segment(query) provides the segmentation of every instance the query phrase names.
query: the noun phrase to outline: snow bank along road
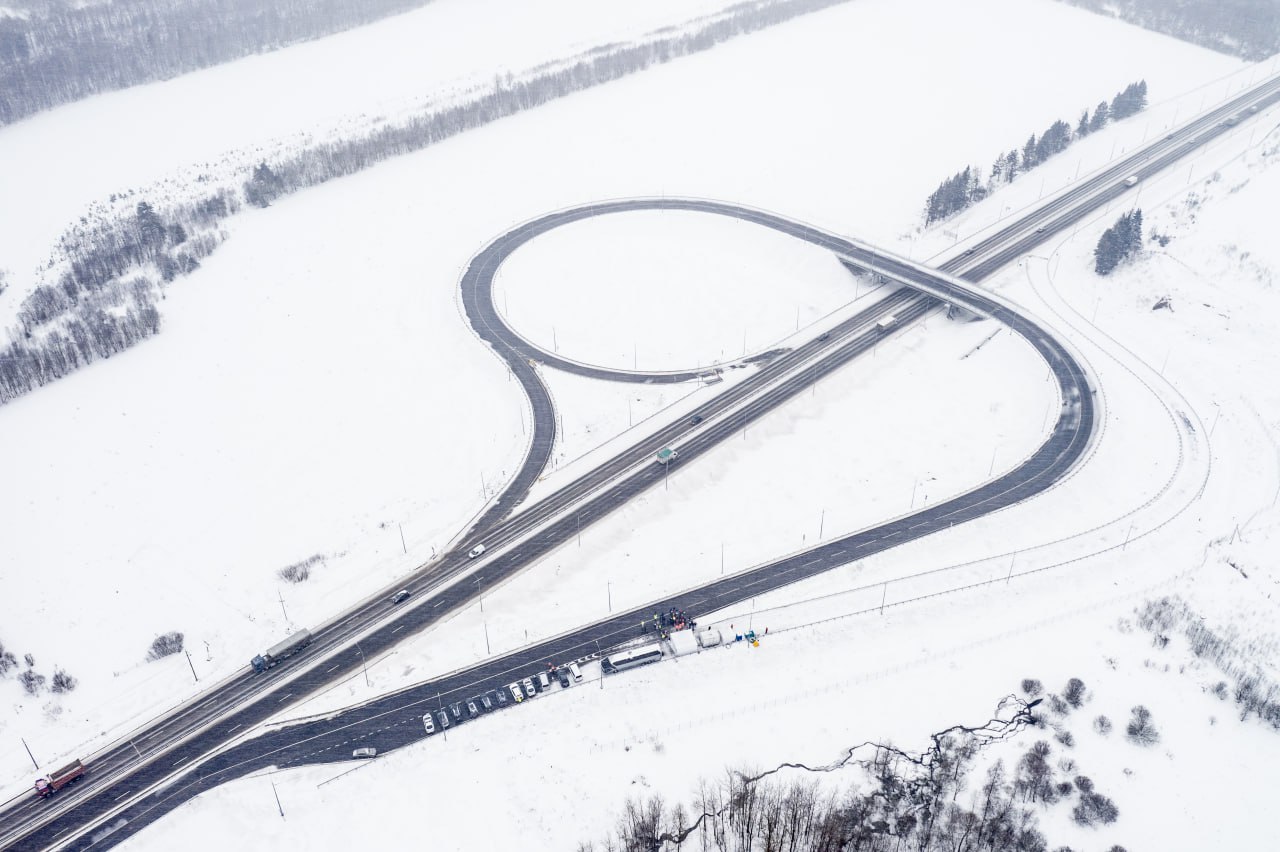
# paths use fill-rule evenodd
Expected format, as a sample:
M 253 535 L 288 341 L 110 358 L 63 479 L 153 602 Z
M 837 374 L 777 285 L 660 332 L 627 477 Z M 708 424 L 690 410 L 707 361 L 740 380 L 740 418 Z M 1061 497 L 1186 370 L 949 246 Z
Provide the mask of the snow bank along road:
M 515 228 L 478 254 L 463 279 L 463 299 L 473 325 L 508 362 L 534 401 L 535 433 L 524 467 L 460 546 L 424 571 L 410 588 L 420 593 L 414 608 L 396 610 L 380 595 L 317 630 L 315 646 L 264 677 L 241 673 L 124 742 L 90 758 L 91 771 L 83 783 L 47 803 L 26 800 L 6 811 L 0 843 L 15 848 L 107 846 L 135 831 L 204 789 L 263 767 L 345 759 L 354 740 L 388 749 L 423 737 L 420 717 L 427 710 L 492 689 L 554 663 L 587 656 L 636 636 L 636 624 L 654 611 L 674 606 L 696 616 L 1016 503 L 1053 485 L 1081 458 L 1094 429 L 1094 404 L 1085 374 L 1066 348 L 1012 306 L 948 273 L 979 281 L 1039 242 L 1129 191 L 1124 177 L 1152 175 L 1227 130 L 1228 116 L 1248 117 L 1248 106 L 1280 100 L 1280 80 L 1270 80 L 1083 182 L 986 239 L 936 271 L 777 215 L 716 202 L 681 199 L 643 199 L 606 202 L 551 214 Z M 1007 324 L 1041 353 L 1059 381 L 1064 407 L 1050 437 L 1020 468 L 955 499 L 587 627 L 324 719 L 309 721 L 226 747 L 251 726 L 358 667 L 364 656 L 391 646 L 405 629 L 421 629 L 568 539 L 632 495 L 657 483 L 667 471 L 647 461 L 654 449 L 681 437 L 679 465 L 688 464 L 706 449 L 875 344 L 887 333 L 870 323 L 891 310 L 903 326 L 944 302 L 954 303 Z M 555 427 L 549 398 L 528 361 L 536 358 L 573 371 L 593 370 L 539 351 L 506 327 L 493 309 L 489 284 L 503 257 L 541 232 L 584 217 L 643 209 L 684 209 L 735 216 L 830 249 L 851 265 L 875 271 L 913 288 L 891 296 L 821 339 L 800 346 L 759 372 L 763 379 L 725 403 L 728 392 L 706 406 L 716 415 L 696 428 L 686 421 L 661 431 L 526 511 L 499 523 L 525 496 L 549 455 Z M 495 556 L 477 563 L 465 559 L 467 548 L 483 539 Z M 153 790 L 188 766 L 196 769 Z M 462 583 L 458 576 L 478 566 Z

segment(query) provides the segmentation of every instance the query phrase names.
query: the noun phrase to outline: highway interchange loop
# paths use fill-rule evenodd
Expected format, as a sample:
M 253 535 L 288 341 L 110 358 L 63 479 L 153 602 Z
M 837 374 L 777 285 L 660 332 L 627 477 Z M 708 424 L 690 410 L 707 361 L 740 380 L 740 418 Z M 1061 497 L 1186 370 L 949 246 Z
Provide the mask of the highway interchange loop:
M 1017 503 L 1054 486 L 1080 463 L 1095 436 L 1099 413 L 1088 375 L 1070 349 L 1010 303 L 973 285 L 1053 234 L 1067 228 L 1128 192 L 1126 174 L 1153 175 L 1227 130 L 1222 120 L 1251 104 L 1271 104 L 1280 96 L 1280 80 L 1269 80 L 1126 157 L 974 245 L 936 270 L 780 215 L 723 202 L 672 198 L 626 199 L 589 204 L 535 218 L 498 237 L 473 258 L 461 281 L 461 299 L 471 325 L 506 362 L 528 395 L 535 417 L 526 460 L 509 484 L 453 550 L 414 573 L 412 604 L 390 610 L 385 596 L 374 597 L 313 630 L 315 644 L 264 679 L 243 671 L 132 736 L 90 757 L 91 773 L 65 803 L 26 802 L 6 810 L 4 842 L 21 849 L 109 847 L 208 788 L 262 769 L 348 759 L 354 744 L 392 749 L 424 738 L 421 714 L 533 673 L 545 665 L 594 655 L 637 636 L 637 624 L 652 612 L 674 606 L 696 617 Z M 359 669 L 361 662 L 472 603 L 479 591 L 514 575 L 670 472 L 652 461 L 653 452 L 663 445 L 678 445 L 677 469 L 906 325 L 946 303 L 995 320 L 1021 336 L 1043 357 L 1057 381 L 1063 406 L 1045 442 L 1014 470 L 947 501 L 646 605 L 325 717 L 306 720 L 245 739 L 244 735 L 288 706 Z M 576 364 L 534 347 L 509 328 L 493 307 L 492 280 L 503 259 L 522 244 L 553 228 L 590 217 L 643 210 L 681 210 L 728 216 L 778 231 L 831 251 L 850 268 L 874 272 L 904 287 L 818 338 L 782 353 L 701 407 L 704 423 L 671 423 L 553 494 L 513 514 L 547 464 L 555 438 L 555 411 L 531 361 L 586 375 L 632 381 L 694 380 L 706 370 L 641 376 Z M 465 552 L 480 541 L 490 548 L 483 559 L 469 561 Z M 875 321 L 891 311 L 899 323 L 892 329 L 877 328 Z

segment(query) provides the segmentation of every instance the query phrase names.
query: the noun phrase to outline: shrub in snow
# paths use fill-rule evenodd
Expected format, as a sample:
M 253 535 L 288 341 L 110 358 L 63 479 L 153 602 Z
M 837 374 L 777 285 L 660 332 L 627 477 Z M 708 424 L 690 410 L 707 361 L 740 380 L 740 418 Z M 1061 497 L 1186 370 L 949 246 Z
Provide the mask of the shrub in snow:
M 1061 730 L 1056 733 L 1055 738 L 1060 743 L 1069 748 L 1074 746 L 1074 738 L 1071 732 L 1066 730 Z
M 1041 694 L 1043 690 L 1043 684 L 1037 679 L 1028 678 L 1021 681 L 1021 688 L 1024 694 L 1031 698 L 1033 698 Z
M 1148 746 L 1155 744 L 1159 739 L 1159 734 L 1151 720 L 1151 713 L 1145 706 L 1139 705 L 1132 708 L 1132 717 L 1127 727 L 1127 735 L 1130 741 L 1137 745 Z
M 57 668 L 52 678 L 51 690 L 55 693 L 63 693 L 73 691 L 78 683 L 77 679 L 67 673 L 64 669 Z
M 1085 686 L 1082 680 L 1078 678 L 1071 678 L 1068 682 L 1064 694 L 1064 698 L 1069 705 L 1074 708 L 1078 708 L 1083 704 L 1085 697 Z
M 1114 802 L 1107 797 L 1095 792 L 1082 793 L 1080 803 L 1072 810 L 1072 818 L 1078 825 L 1089 826 L 1097 824 L 1110 824 L 1118 818 L 1118 809 Z
M 1093 791 L 1094 785 L 1091 779 L 1086 776 L 1076 776 L 1074 780 L 1075 787 L 1083 793 L 1088 793 Z
M 4 676 L 12 669 L 17 668 L 18 664 L 17 660 L 13 653 L 6 650 L 2 642 L 0 642 L 0 676 Z
M 173 631 L 156 637 L 148 651 L 148 660 L 158 660 L 162 658 L 182 651 L 184 647 L 184 633 Z
M 323 561 L 323 556 L 316 554 L 309 558 L 281 569 L 277 573 L 280 578 L 292 583 L 301 583 L 309 579 L 312 567 Z
M 28 668 L 34 667 L 35 662 L 32 653 L 28 653 L 24 655 L 24 660 Z
M 46 681 L 45 676 L 38 674 L 33 669 L 28 669 L 19 674 L 19 681 L 28 694 L 33 696 L 37 694 L 44 688 Z
M 1094 721 L 1093 726 L 1096 732 L 1104 736 L 1108 735 L 1111 731 L 1113 726 L 1108 717 L 1104 715 L 1099 715 Z
M 1048 703 L 1052 712 L 1059 715 L 1066 715 L 1069 711 L 1069 706 L 1058 694 L 1053 694 L 1048 697 Z

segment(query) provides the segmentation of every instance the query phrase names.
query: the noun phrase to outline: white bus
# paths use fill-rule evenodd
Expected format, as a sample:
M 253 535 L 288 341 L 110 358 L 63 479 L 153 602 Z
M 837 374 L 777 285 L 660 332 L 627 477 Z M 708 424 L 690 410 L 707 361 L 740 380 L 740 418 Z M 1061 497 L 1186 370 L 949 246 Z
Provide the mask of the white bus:
M 653 644 L 626 651 L 616 653 L 602 659 L 601 664 L 603 673 L 612 673 L 658 661 L 662 659 L 663 653 L 659 644 Z

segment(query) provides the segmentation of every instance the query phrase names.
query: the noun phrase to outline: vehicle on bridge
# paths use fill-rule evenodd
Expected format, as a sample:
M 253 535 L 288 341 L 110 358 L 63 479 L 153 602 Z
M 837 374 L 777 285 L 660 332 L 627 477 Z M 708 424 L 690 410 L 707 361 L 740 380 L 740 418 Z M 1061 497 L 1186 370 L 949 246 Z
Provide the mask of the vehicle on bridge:
M 1139 181 L 1138 175 L 1130 175 L 1124 179 L 1124 185 L 1127 187 L 1132 187 L 1136 185 Z
M 887 315 L 876 323 L 876 330 L 883 332 L 893 327 L 897 324 L 897 318 L 893 315 Z
M 668 447 L 664 447 L 655 454 L 656 459 L 659 464 L 666 465 L 675 460 L 678 456 L 678 451 Z
M 624 670 L 659 661 L 664 657 L 660 644 L 652 644 L 629 650 L 616 653 L 602 659 L 601 663 L 602 671 L 607 674 L 616 673 Z
M 34 787 L 36 795 L 42 798 L 47 798 L 62 788 L 79 780 L 85 773 L 85 767 L 81 760 L 77 759 L 71 763 L 49 774 L 48 778 L 40 778 L 35 782 Z
M 308 630 L 301 630 L 251 660 L 251 665 L 256 672 L 264 672 L 278 664 L 284 659 L 300 651 L 312 642 L 313 636 Z

